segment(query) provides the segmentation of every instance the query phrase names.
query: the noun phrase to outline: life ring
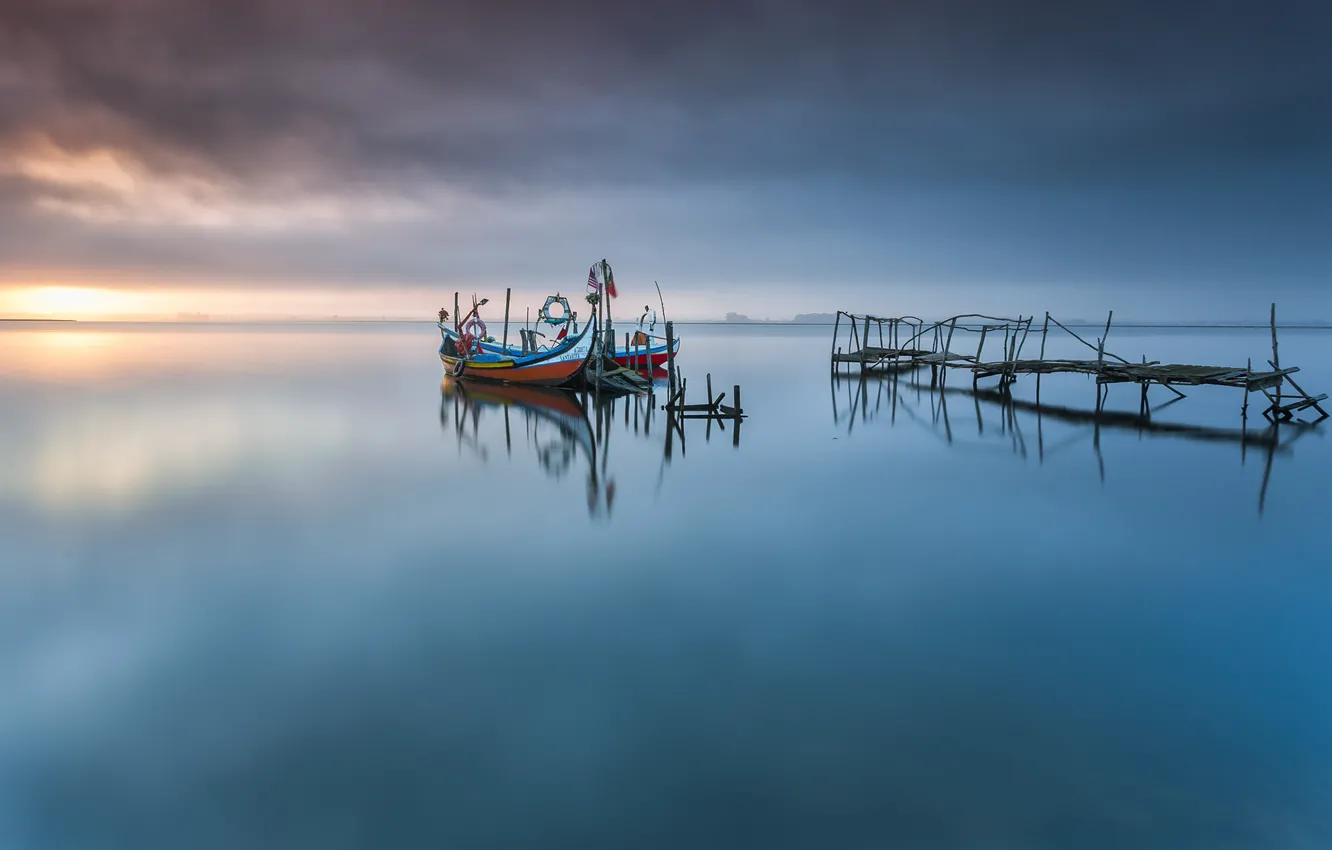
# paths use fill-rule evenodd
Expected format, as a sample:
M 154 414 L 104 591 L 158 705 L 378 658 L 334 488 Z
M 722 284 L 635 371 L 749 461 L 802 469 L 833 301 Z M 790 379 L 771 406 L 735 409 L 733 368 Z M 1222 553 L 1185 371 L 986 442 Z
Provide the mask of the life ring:
M 478 340 L 486 338 L 486 326 L 483 320 L 477 315 L 473 314 L 464 323 L 459 330 L 461 334 L 471 336 Z
M 575 316 L 571 310 L 568 299 L 559 295 L 552 295 L 547 298 L 545 303 L 539 310 L 539 320 L 551 325 L 558 325 L 565 324 L 573 320 Z M 556 303 L 560 304 L 563 312 L 558 316 L 552 316 L 550 312 L 551 306 Z

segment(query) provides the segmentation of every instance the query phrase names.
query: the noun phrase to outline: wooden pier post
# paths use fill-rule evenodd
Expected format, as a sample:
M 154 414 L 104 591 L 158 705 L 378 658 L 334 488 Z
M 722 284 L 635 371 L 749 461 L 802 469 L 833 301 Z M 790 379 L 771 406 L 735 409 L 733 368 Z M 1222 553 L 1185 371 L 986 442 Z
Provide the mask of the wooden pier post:
M 838 310 L 835 317 L 834 331 L 830 355 L 831 365 L 831 371 L 836 372 L 838 364 L 836 355 L 837 353 L 837 345 L 840 323 L 840 319 L 842 315 L 842 311 Z
M 665 325 L 667 345 L 668 387 L 669 394 L 667 398 L 675 396 L 676 376 L 674 362 L 674 345 L 673 322 L 668 320 Z
M 738 384 L 733 386 L 733 394 L 735 414 L 733 436 L 733 447 L 739 447 L 741 425 L 743 420 L 740 397 L 740 387 Z
M 1275 371 L 1280 372 L 1280 367 L 1276 324 L 1275 319 L 1275 303 L 1271 303 L 1270 320 L 1273 353 L 1272 364 Z M 1282 377 L 1278 376 L 1275 388 L 1275 400 L 1272 406 L 1273 414 L 1272 418 L 1274 422 L 1279 422 L 1280 417 Z
M 867 314 L 864 320 L 864 330 L 862 334 L 862 340 L 860 356 L 860 365 L 863 376 L 865 367 L 869 337 L 870 316 Z
M 1048 336 L 1048 330 L 1050 318 L 1050 314 L 1046 310 L 1043 328 L 1039 360 L 1044 361 L 1046 343 Z M 1038 406 L 1040 402 L 1041 374 L 1038 370 L 1036 378 L 1036 399 Z
M 1242 408 L 1242 419 L 1247 421 L 1247 412 L 1249 404 L 1250 384 L 1251 380 L 1252 366 L 1251 357 L 1246 362 L 1245 387 L 1244 396 L 1244 400 Z
M 510 311 L 511 288 L 506 288 L 506 296 L 504 316 L 504 324 L 503 329 L 502 346 L 507 353 L 507 339 Z
M 459 314 L 460 308 L 459 293 L 455 290 L 455 305 L 454 316 L 455 330 L 460 329 L 460 324 L 461 318 Z
M 951 340 L 956 327 L 957 320 L 955 316 L 950 323 L 950 329 L 946 340 L 944 344 L 943 359 L 940 365 L 940 386 L 946 385 L 946 374 L 947 362 L 951 355 Z

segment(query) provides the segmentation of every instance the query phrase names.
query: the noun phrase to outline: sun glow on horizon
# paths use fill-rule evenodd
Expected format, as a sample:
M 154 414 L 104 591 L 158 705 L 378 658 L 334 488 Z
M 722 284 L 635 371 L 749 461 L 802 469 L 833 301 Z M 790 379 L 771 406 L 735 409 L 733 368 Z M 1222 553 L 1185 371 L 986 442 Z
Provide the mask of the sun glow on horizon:
M 62 285 L 42 285 L 0 291 L 0 314 L 24 317 L 91 319 L 151 312 L 156 299 L 150 294 L 106 288 Z

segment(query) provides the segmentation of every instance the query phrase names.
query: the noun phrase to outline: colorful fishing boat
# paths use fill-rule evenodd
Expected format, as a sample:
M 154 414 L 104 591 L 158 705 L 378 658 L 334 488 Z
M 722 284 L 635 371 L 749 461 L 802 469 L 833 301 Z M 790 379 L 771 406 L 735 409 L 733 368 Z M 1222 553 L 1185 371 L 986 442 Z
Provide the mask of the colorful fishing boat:
M 524 345 L 521 349 L 497 344 L 487 339 L 486 326 L 477 313 L 481 302 L 474 301 L 474 307 L 467 317 L 455 326 L 446 326 L 447 313 L 441 309 L 439 327 L 442 337 L 439 355 L 450 375 L 455 378 L 550 386 L 563 386 L 575 383 L 581 379 L 595 340 L 592 323 L 586 324 L 581 332 L 565 334 L 550 347 L 540 348 L 535 345 Z
M 522 343 L 504 343 L 479 339 L 477 345 L 480 351 L 487 354 L 518 358 L 523 357 L 543 346 L 558 346 L 572 333 L 577 334 L 577 313 L 573 311 L 566 297 L 558 294 L 549 297 L 538 311 L 536 326 L 549 332 L 543 333 L 537 330 L 517 329 Z M 621 348 L 612 342 L 607 356 L 619 366 L 642 372 L 650 372 L 667 364 L 669 357 L 667 338 L 655 334 L 656 314 L 645 307 L 634 333 L 629 336 L 628 348 Z M 671 340 L 675 354 L 680 351 L 680 339 Z

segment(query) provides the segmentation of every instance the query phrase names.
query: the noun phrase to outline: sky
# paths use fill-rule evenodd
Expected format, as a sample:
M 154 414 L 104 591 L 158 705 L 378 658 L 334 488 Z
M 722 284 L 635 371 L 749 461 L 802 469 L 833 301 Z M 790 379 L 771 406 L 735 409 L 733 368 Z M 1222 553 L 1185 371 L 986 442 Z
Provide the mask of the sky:
M 604 257 L 614 266 L 625 316 L 654 301 L 657 281 L 675 318 L 719 318 L 731 311 L 772 318 L 839 309 L 934 316 L 976 311 L 1176 319 L 1264 319 L 1271 300 L 1288 319 L 1332 318 L 1332 8 L 1324 2 L 1075 2 L 962 0 L 818 0 L 633 2 L 514 0 L 8 0 L 0 5 L 0 315 L 99 317 L 431 316 L 458 291 L 537 307 L 549 292 L 583 293 L 589 264 Z

